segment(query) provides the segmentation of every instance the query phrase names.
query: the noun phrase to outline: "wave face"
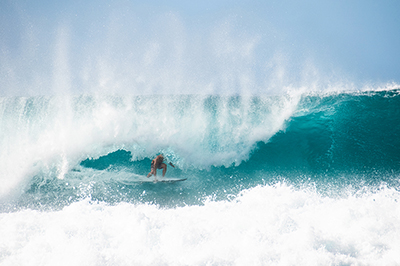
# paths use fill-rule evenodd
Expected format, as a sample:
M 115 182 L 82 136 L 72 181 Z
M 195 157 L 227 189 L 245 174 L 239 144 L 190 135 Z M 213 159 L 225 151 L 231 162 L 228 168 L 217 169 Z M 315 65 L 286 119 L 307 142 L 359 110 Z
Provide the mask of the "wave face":
M 0 207 L 1 241 L 0 262 L 10 265 L 29 259 L 41 264 L 51 264 L 52 258 L 59 258 L 62 250 L 74 247 L 86 254 L 69 259 L 72 264 L 99 265 L 123 265 L 129 261 L 138 264 L 287 264 L 313 261 L 317 264 L 330 264 L 400 263 L 394 254 L 398 254 L 400 244 L 393 237 L 400 232 L 399 178 L 400 168 L 400 89 L 379 91 L 320 93 L 291 93 L 273 96 L 160 95 L 156 96 L 108 96 L 98 95 L 31 97 L 0 97 Z M 151 160 L 160 152 L 177 167 L 168 167 L 166 177 L 187 178 L 184 182 L 170 184 L 133 182 L 150 171 Z M 53 240 L 52 233 L 57 233 L 61 240 Z M 136 246 L 135 252 L 121 252 Z
M 398 107 L 400 103 L 399 91 L 388 91 L 357 93 L 345 93 L 323 96 L 307 96 L 302 98 L 295 112 L 286 123 L 285 130 L 278 132 L 265 144 L 260 145 L 259 157 L 265 158 L 267 162 L 263 163 L 269 168 L 281 168 L 290 170 L 299 169 L 306 172 L 350 173 L 358 174 L 363 173 L 394 171 L 398 172 L 400 165 L 399 140 L 400 124 L 400 113 Z

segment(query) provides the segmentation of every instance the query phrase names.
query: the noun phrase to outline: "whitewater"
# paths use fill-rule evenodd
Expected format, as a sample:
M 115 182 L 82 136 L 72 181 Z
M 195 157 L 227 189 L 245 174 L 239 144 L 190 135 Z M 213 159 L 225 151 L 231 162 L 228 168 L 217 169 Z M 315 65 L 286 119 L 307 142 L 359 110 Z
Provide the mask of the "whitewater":
M 314 92 L 301 89 L 275 95 L 221 95 L 197 94 L 135 95 L 97 94 L 32 96 L 28 97 L 7 96 L 0 99 L 0 265 L 396 265 L 400 265 L 400 188 L 400 88 L 394 87 L 355 91 L 338 90 Z M 177 167 L 168 167 L 166 178 L 188 178 L 184 181 L 170 184 L 132 182 L 150 171 L 151 160 L 161 153 Z

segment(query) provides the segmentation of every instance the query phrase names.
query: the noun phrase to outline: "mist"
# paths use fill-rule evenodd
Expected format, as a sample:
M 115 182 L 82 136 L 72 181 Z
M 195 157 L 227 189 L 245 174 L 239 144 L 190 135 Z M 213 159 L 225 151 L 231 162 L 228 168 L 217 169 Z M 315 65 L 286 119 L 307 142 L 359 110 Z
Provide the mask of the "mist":
M 41 1 L 33 3 L 22 1 L 6 1 L 0 4 L 0 95 L 13 96 L 96 93 L 117 94 L 274 94 L 296 89 L 316 90 L 339 89 L 347 90 L 361 89 L 367 86 L 387 86 L 399 82 L 400 56 L 400 23 L 395 11 L 399 4 L 393 1 L 386 1 L 379 4 L 358 2 L 347 3 L 339 2 L 322 4 L 316 1 L 307 1 L 300 4 L 292 1 L 278 2 L 252 1 L 246 4 L 236 1 L 225 1 L 196 3 L 152 1 L 147 3 L 120 0 L 111 2 L 99 1 L 56 3 Z

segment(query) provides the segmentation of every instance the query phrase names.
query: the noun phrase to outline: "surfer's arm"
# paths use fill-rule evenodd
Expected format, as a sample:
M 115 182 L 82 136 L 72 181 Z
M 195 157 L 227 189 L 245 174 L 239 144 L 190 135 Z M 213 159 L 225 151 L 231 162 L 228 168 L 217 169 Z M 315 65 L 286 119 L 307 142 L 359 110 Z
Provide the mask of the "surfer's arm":
M 167 158 L 164 158 L 164 162 L 169 164 L 170 165 L 175 168 L 175 166 L 170 162 L 169 161 Z

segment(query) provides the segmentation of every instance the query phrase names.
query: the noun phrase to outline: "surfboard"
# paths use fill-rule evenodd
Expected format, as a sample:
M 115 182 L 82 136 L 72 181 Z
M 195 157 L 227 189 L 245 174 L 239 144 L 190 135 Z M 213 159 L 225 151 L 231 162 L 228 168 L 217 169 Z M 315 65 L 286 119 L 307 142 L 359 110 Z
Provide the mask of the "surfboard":
M 157 181 L 154 180 L 154 177 L 153 177 L 148 178 L 146 177 L 144 178 L 136 179 L 138 178 L 127 180 L 118 180 L 119 183 L 126 185 L 134 185 L 140 183 L 174 183 L 187 180 L 187 178 L 157 178 Z

